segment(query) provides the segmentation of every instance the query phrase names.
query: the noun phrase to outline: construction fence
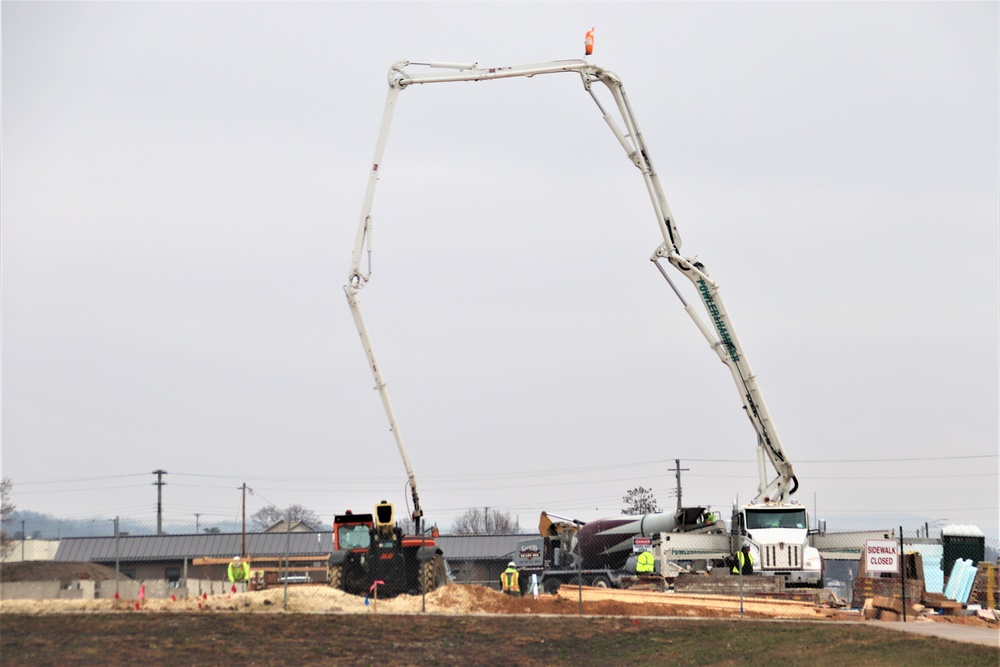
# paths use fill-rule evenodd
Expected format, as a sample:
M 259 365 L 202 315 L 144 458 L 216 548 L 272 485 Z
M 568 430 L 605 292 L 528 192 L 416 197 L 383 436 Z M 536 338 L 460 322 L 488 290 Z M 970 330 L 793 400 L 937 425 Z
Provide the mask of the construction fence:
M 999 543 L 976 530 L 956 530 L 936 536 L 898 530 L 811 534 L 803 543 L 753 544 L 744 557 L 727 533 L 708 540 L 687 539 L 677 533 L 630 539 L 613 547 L 591 543 L 590 549 L 533 536 L 425 536 L 408 542 L 409 553 L 388 558 L 375 547 L 353 550 L 347 559 L 334 559 L 330 532 L 72 538 L 36 551 L 16 543 L 0 568 L 0 595 L 4 610 L 42 600 L 84 610 L 110 608 L 155 611 L 258 611 L 392 613 L 552 613 L 641 616 L 669 616 L 932 621 L 964 620 L 997 627 L 1000 604 Z M 233 556 L 242 555 L 246 573 L 231 580 Z M 819 554 L 819 579 L 805 571 Z M 501 584 L 513 569 L 517 579 L 506 593 Z

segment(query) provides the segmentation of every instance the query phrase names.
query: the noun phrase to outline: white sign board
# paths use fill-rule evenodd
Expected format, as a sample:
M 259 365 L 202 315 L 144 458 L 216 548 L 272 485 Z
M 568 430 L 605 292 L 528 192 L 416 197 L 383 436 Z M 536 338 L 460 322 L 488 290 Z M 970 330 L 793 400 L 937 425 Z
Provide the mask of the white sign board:
M 899 572 L 899 543 L 894 540 L 867 540 L 865 544 L 865 567 L 868 572 Z
M 646 537 L 635 537 L 633 540 L 633 553 L 639 553 L 652 550 L 652 538 Z

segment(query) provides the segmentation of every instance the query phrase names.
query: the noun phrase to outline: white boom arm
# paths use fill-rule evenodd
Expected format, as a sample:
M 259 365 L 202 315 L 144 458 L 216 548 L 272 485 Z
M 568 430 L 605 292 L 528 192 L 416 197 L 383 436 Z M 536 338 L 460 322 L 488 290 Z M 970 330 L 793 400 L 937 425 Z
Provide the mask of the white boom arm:
M 373 223 L 371 214 L 375 188 L 397 98 L 402 89 L 414 84 L 479 81 L 565 72 L 578 73 L 585 88 L 599 108 L 605 121 L 631 161 L 642 174 L 664 242 L 655 250 L 651 259 L 680 299 L 687 313 L 733 375 L 745 410 L 756 432 L 759 482 L 757 499 L 785 500 L 797 487 L 791 464 L 787 460 L 757 383 L 719 295 L 718 284 L 709 277 L 703 264 L 680 254 L 681 241 L 647 149 L 620 80 L 614 73 L 582 59 L 507 67 L 479 68 L 477 64 L 401 61 L 393 64 L 388 73 L 389 90 L 360 218 L 345 292 L 394 436 L 405 466 L 414 503 L 413 517 L 419 530 L 421 512 L 414 476 L 383 377 L 376 361 L 371 341 L 361 314 L 358 292 L 369 282 Z M 666 259 L 691 281 L 700 295 L 714 327 L 714 333 L 683 298 L 659 262 L 661 258 Z M 604 108 L 590 87 L 596 82 L 604 83 L 614 99 L 624 130 Z M 766 456 L 777 474 L 769 482 L 765 464 Z M 361 271 L 362 258 L 366 251 L 369 256 L 368 272 Z M 427 66 L 429 71 L 411 72 L 406 69 L 412 65 Z

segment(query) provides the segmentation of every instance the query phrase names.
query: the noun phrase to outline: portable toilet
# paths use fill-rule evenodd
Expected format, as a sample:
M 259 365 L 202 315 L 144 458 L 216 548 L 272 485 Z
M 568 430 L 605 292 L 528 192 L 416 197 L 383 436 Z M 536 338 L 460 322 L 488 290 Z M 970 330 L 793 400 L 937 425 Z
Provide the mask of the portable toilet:
M 985 559 L 985 535 L 978 527 L 970 525 L 951 525 L 942 529 L 941 536 L 943 551 L 941 567 L 946 577 L 950 574 L 956 560 L 962 559 L 971 560 L 974 566 Z

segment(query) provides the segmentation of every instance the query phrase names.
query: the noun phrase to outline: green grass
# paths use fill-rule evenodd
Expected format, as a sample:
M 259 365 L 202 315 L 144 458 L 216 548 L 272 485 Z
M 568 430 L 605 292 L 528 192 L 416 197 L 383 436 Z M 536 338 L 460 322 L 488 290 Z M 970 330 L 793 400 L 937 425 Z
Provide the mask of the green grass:
M 869 625 L 827 623 L 560 617 L 523 615 L 502 616 L 265 614 L 212 613 L 206 614 L 164 614 L 130 613 L 32 616 L 5 614 L 0 619 L 0 661 L 5 667 L 63 665 L 379 665 L 542 666 L 571 665 L 575 667 L 696 665 L 744 667 L 805 664 L 826 666 L 901 665 L 935 666 L 1000 665 L 1000 649 L 920 636 Z

